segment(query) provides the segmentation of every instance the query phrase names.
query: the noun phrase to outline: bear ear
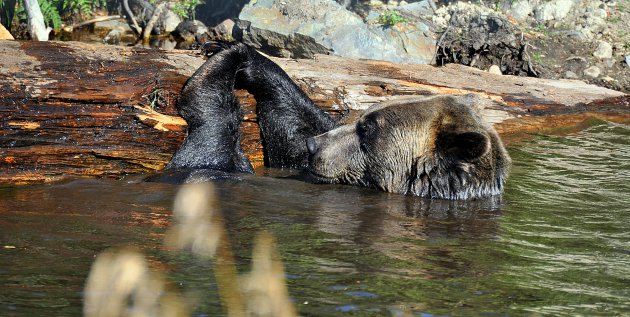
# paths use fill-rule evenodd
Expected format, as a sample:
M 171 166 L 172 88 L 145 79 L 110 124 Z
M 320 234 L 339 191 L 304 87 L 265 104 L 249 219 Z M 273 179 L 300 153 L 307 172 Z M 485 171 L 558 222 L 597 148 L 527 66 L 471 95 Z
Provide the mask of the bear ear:
M 443 132 L 438 135 L 436 142 L 437 151 L 447 155 L 454 155 L 459 158 L 465 160 L 474 160 L 486 154 L 490 149 L 490 142 L 487 136 L 478 132 Z

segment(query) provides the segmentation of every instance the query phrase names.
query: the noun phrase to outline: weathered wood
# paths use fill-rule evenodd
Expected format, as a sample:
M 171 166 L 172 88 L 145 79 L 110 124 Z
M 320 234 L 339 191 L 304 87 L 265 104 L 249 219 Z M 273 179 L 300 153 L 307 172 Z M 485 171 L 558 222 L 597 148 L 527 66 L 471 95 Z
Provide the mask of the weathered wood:
M 0 41 L 0 182 L 11 183 L 55 180 L 65 176 L 88 175 L 116 176 L 130 173 L 145 172 L 163 168 L 185 136 L 185 122 L 176 115 L 175 102 L 181 87 L 187 79 L 205 60 L 194 51 L 166 51 L 65 42 L 26 42 Z M 398 65 L 385 62 L 352 60 L 331 56 L 317 56 L 316 60 L 293 60 L 273 58 L 309 95 L 314 101 L 334 115 L 350 111 L 346 120 L 352 120 L 364 109 L 375 102 L 412 95 L 442 93 L 460 94 L 474 92 L 494 101 L 479 105 L 484 116 L 505 136 L 514 133 L 577 125 L 591 117 L 622 122 L 630 121 L 630 98 L 622 93 L 574 81 L 557 81 L 495 75 L 458 65 L 437 68 L 425 65 Z M 242 146 L 255 165 L 262 165 L 262 154 L 255 114 L 255 101 L 243 90 L 237 93 L 245 110 Z

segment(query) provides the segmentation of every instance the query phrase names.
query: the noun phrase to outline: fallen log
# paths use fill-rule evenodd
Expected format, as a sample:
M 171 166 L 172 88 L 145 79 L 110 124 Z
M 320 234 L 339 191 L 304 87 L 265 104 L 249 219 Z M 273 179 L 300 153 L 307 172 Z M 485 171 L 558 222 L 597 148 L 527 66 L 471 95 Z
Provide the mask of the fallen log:
M 164 167 L 185 136 L 186 123 L 177 115 L 175 104 L 180 89 L 190 75 L 205 61 L 196 51 L 167 51 L 67 42 L 30 42 L 0 41 L 0 183 L 24 183 L 56 180 L 66 176 L 113 176 L 158 170 Z M 348 113 L 344 120 L 356 118 L 363 109 L 376 102 L 409 95 L 478 93 L 492 101 L 479 105 L 483 114 L 503 135 L 577 125 L 591 117 L 620 122 L 630 122 L 630 97 L 621 93 L 576 81 L 557 81 L 489 74 L 475 69 L 456 65 L 438 68 L 425 65 L 398 65 L 386 62 L 348 59 L 322 55 L 313 60 L 294 60 L 273 58 L 307 93 L 314 101 L 335 116 Z M 237 94 L 245 110 L 242 144 L 255 166 L 262 166 L 262 154 L 253 97 L 240 90 Z

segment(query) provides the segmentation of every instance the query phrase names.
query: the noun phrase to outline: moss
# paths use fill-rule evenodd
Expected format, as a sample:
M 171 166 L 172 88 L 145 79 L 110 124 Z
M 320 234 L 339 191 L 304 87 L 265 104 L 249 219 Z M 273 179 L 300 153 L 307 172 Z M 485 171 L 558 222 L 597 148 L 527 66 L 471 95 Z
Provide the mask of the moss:
M 399 23 L 406 23 L 410 21 L 406 18 L 402 16 L 397 12 L 393 11 L 384 11 L 378 18 L 378 23 L 382 24 L 386 26 L 390 26 L 395 25 Z
M 537 64 L 542 64 L 544 55 L 540 53 L 533 53 L 532 56 L 532 60 Z

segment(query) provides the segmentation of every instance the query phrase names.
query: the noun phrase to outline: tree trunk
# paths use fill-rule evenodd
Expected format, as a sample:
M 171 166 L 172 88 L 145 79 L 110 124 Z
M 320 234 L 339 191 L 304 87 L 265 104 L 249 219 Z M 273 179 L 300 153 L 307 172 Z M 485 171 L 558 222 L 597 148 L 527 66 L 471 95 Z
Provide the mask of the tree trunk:
M 52 29 L 46 27 L 42 13 L 37 0 L 22 0 L 28 17 L 28 29 L 32 39 L 38 41 L 48 41 L 49 34 Z
M 186 124 L 177 114 L 175 102 L 183 84 L 205 60 L 194 51 L 166 51 L 77 43 L 0 41 L 0 172 L 0 183 L 23 183 L 54 180 L 67 176 L 118 176 L 130 173 L 144 173 L 163 168 L 185 137 Z M 438 68 L 426 65 L 401 65 L 377 61 L 353 60 L 330 56 L 317 56 L 316 60 L 294 60 L 273 58 L 304 90 L 319 105 L 335 116 L 348 113 L 343 120 L 352 120 L 372 103 L 410 95 L 477 93 L 495 102 L 480 104 L 482 114 L 509 141 L 517 133 L 578 126 L 588 118 L 630 122 L 630 97 L 621 93 L 575 81 L 557 81 L 489 74 L 475 69 L 456 65 Z M 245 111 L 242 145 L 255 166 L 262 166 L 262 152 L 255 112 L 255 101 L 243 90 L 236 93 Z
M 160 17 L 163 15 L 165 10 L 170 10 L 170 4 L 166 2 L 161 2 L 163 3 L 158 4 L 154 11 L 152 16 L 151 17 L 148 21 L 142 33 L 142 40 L 144 41 L 148 41 L 149 37 L 150 37 L 152 30 Z

